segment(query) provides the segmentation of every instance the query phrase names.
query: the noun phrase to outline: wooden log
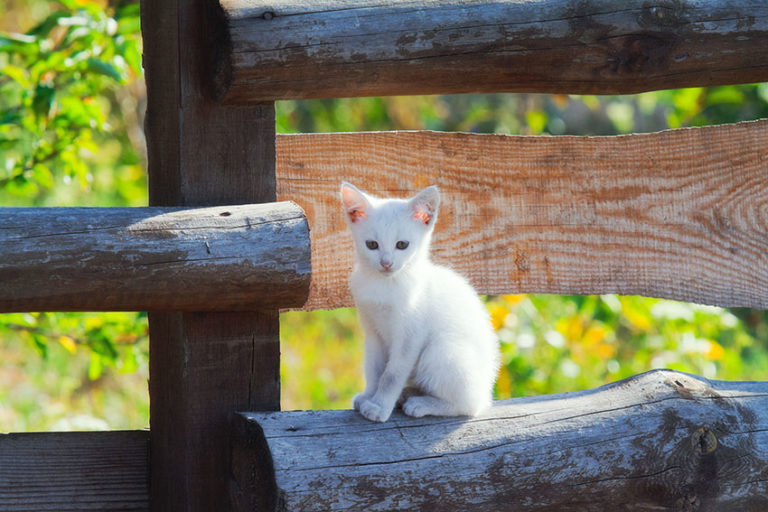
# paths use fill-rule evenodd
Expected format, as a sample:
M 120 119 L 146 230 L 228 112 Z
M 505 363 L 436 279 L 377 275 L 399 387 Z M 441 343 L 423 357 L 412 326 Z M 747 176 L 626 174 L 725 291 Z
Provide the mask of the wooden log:
M 309 230 L 303 212 L 294 202 L 205 208 L 0 208 L 0 312 L 42 311 L 179 310 L 252 310 L 268 307 L 300 306 L 306 300 L 310 278 Z
M 768 509 L 768 382 L 723 382 L 661 369 L 595 389 L 547 396 L 518 398 L 496 402 L 489 411 L 476 418 L 409 418 L 397 411 L 387 423 L 372 424 L 353 411 L 307 411 L 272 413 L 243 413 L 238 417 L 234 475 L 241 488 L 249 489 L 254 500 L 241 510 L 366 511 L 420 510 L 443 511 L 564 511 L 645 510 L 761 512 Z
M 274 307 L 255 312 L 187 313 L 149 313 L 150 344 L 150 420 L 152 436 L 151 457 L 151 507 L 154 512 L 228 510 L 230 501 L 238 492 L 230 486 L 230 420 L 235 410 L 280 410 L 279 311 Z M 147 138 L 150 204 L 156 206 L 193 206 L 269 202 L 275 201 L 275 113 L 273 104 L 227 107 L 214 101 L 209 66 L 216 28 L 209 23 L 216 3 L 205 0 L 142 1 L 143 60 L 147 85 Z
M 297 201 L 306 211 L 311 226 L 313 279 L 306 309 L 352 306 L 347 284 L 354 253 L 339 204 L 338 189 L 343 178 L 378 196 L 410 196 L 429 184 L 438 184 L 443 197 L 433 244 L 434 259 L 466 275 L 481 294 L 527 293 L 582 294 L 616 293 L 666 298 L 722 306 L 768 307 L 768 121 L 615 137 L 530 137 L 422 132 L 282 135 L 278 137 L 278 197 Z
M 111 432 L 28 433 L 0 434 L 0 507 L 4 512 L 41 511 L 129 511 L 144 512 L 149 510 L 149 431 L 115 431 Z
M 496 1 L 380 0 L 327 0 L 307 2 L 292 0 L 220 0 L 226 16 L 222 23 L 216 78 L 217 93 L 225 102 L 238 103 L 283 99 L 482 92 L 520 92 L 602 94 L 623 94 L 662 89 L 768 81 L 768 5 L 762 0 L 625 0 L 619 3 L 612 0 L 500 0 Z

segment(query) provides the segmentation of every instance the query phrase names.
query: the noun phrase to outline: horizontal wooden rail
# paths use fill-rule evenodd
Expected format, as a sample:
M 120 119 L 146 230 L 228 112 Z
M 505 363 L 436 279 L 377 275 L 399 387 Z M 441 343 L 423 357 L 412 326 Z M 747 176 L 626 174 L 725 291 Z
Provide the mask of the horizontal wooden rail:
M 200 311 L 217 310 L 240 311 L 271 307 L 301 307 L 307 296 L 310 279 L 310 251 L 308 226 L 303 211 L 293 202 L 271 204 L 193 208 L 152 207 L 148 208 L 0 208 L 0 312 L 42 311 L 179 310 Z
M 533 511 L 664 510 L 727 510 L 753 512 L 768 510 L 768 382 L 719 382 L 671 371 L 655 371 L 592 390 L 498 401 L 490 411 L 476 418 L 407 418 L 397 411 L 387 423 L 372 424 L 353 411 L 319 411 L 240 414 L 236 426 L 238 439 L 232 456 L 238 510 L 408 511 L 413 510 Z
M 763 0 L 703 0 L 693 1 L 647 0 L 525 0 L 468 1 L 404 0 L 326 0 L 306 2 L 291 0 L 221 0 L 222 14 L 216 47 L 216 88 L 223 101 L 237 103 L 282 99 L 482 92 L 531 92 L 601 94 L 623 94 L 662 89 L 768 81 L 768 4 Z
M 342 178 L 378 196 L 409 196 L 428 184 L 438 184 L 443 195 L 433 246 L 434 259 L 464 273 L 482 294 L 537 292 L 563 294 L 613 293 L 668 298 L 714 305 L 768 308 L 768 120 L 748 123 L 616 137 L 531 137 L 423 132 L 358 133 L 283 135 L 277 138 L 278 197 L 294 200 L 305 208 L 311 226 L 313 279 L 307 309 L 351 306 L 347 282 L 354 253 L 337 197 Z
M 116 431 L 110 432 L 35 433 L 0 434 L 0 508 L 5 512 L 40 511 L 129 511 L 144 512 L 149 510 L 149 431 Z

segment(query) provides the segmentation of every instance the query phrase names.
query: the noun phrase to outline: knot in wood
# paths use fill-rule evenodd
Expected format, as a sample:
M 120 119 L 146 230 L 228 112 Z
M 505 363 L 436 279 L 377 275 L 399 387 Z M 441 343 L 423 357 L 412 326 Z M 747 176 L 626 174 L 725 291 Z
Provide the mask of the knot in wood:
M 691 438 L 691 441 L 694 452 L 700 455 L 704 455 L 712 453 L 717 448 L 718 444 L 717 438 L 713 432 L 705 427 L 701 427 L 694 432 Z
M 677 511 L 682 512 L 694 512 L 698 511 L 701 505 L 701 500 L 695 493 L 692 489 L 688 489 L 681 497 L 676 500 L 675 507 Z

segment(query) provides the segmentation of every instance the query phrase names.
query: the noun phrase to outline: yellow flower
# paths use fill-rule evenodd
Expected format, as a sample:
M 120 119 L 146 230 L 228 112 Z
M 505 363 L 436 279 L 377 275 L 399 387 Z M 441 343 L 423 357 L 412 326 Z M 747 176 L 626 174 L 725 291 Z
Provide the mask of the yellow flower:
M 502 305 L 495 303 L 488 306 L 491 318 L 492 323 L 495 330 L 499 330 L 504 324 L 506 318 L 509 313 L 508 309 Z
M 76 351 L 76 343 L 71 337 L 62 335 L 58 339 L 59 343 L 71 354 L 74 354 Z
M 709 340 L 709 348 L 705 354 L 705 357 L 710 360 L 720 360 L 725 356 L 725 351 L 723 347 L 718 343 L 714 341 Z

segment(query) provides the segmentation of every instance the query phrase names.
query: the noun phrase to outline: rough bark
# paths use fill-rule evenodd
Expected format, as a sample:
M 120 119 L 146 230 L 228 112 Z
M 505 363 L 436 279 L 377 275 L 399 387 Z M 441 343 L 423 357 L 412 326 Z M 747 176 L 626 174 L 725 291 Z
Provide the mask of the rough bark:
M 254 500 L 239 510 L 324 510 L 539 511 L 657 510 L 711 512 L 719 511 L 760 512 L 768 509 L 768 383 L 714 381 L 662 369 L 591 390 L 499 401 L 487 412 L 476 418 L 407 418 L 397 411 L 387 423 L 372 424 L 353 411 L 308 411 L 273 413 L 242 413 L 238 419 L 234 474 L 242 489 L 253 489 Z
M 292 202 L 270 204 L 203 208 L 1 208 L 0 216 L 0 311 L 56 311 L 255 310 L 266 307 L 300 306 L 306 300 L 310 278 L 310 254 L 308 225 L 301 209 Z
M 525 92 L 601 94 L 624 94 L 661 89 L 768 81 L 768 5 L 762 0 L 528 0 L 471 1 L 461 0 L 328 0 L 305 2 L 290 0 L 220 0 L 227 18 L 220 31 L 216 81 L 218 94 L 227 102 L 240 103 L 280 99 L 483 92 Z

